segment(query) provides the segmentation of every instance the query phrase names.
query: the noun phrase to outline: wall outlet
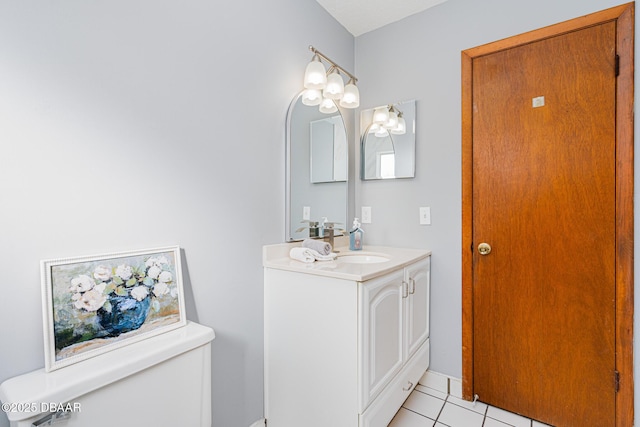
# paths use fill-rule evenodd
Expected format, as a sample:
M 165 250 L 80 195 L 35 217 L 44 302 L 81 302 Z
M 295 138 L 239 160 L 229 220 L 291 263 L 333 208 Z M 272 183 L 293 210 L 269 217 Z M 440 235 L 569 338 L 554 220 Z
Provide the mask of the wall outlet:
M 364 205 L 361 209 L 361 223 L 364 224 L 370 224 L 371 222 L 371 207 L 364 207 Z
M 310 207 L 308 206 L 304 206 L 303 209 L 302 219 L 305 220 L 310 220 L 310 215 L 311 217 L 310 211 Z
M 419 210 L 419 221 L 420 225 L 430 225 L 431 223 L 431 218 L 430 207 L 420 207 Z

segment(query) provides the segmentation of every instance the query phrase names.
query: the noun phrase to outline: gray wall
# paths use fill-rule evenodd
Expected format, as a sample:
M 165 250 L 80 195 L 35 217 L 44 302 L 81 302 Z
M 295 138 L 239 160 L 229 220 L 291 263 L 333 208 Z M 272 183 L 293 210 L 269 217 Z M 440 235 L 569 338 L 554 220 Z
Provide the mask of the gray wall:
M 213 344 L 213 410 L 216 426 L 246 427 L 263 415 L 263 306 L 261 245 L 284 241 L 284 122 L 289 103 L 301 88 L 304 69 L 311 56 L 307 45 L 312 44 L 347 68 L 353 70 L 353 38 L 313 0 L 285 0 L 238 2 L 193 0 L 61 1 L 24 0 L 0 2 L 0 293 L 0 381 L 44 366 L 39 261 L 44 259 L 178 244 L 182 245 L 188 317 L 215 329 L 217 336 Z M 0 426 L 7 426 L 6 416 L 0 413 Z
M 245 427 L 262 416 L 262 292 L 261 245 L 284 240 L 284 120 L 289 103 L 299 90 L 310 43 L 352 71 L 354 52 L 353 39 L 312 0 L 286 0 L 214 3 L 201 0 L 170 1 L 128 0 L 75 2 L 26 0 L 0 3 L 0 263 L 2 273 L 0 307 L 0 380 L 43 367 L 39 259 L 178 244 L 183 246 L 188 317 L 216 329 L 213 351 L 213 408 L 216 426 Z M 373 223 L 366 226 L 366 242 L 433 249 L 432 369 L 458 378 L 461 374 L 460 226 L 460 51 L 619 4 L 609 0 L 484 0 L 451 0 L 434 8 L 355 39 L 355 59 L 363 110 L 392 101 L 417 99 L 417 172 L 414 180 L 356 182 L 356 207 L 372 205 Z M 418 226 L 418 206 L 432 206 L 432 226 Z M 0 414 L 0 426 L 7 425 L 5 416 Z M 257 79 L 252 71 L 261 66 Z
M 372 224 L 365 224 L 365 243 L 427 248 L 432 249 L 431 369 L 457 378 L 461 377 L 461 91 L 460 51 L 618 5 L 617 0 L 539 0 L 535 1 L 523 0 L 450 0 L 431 9 L 356 38 L 356 72 L 359 78 L 362 109 L 387 103 L 410 99 L 417 99 L 417 162 L 416 179 L 410 180 L 356 182 L 356 215 L 361 206 L 372 206 Z M 418 206 L 431 206 L 432 226 L 419 226 Z M 640 214 L 636 208 L 636 224 Z M 636 344 L 635 356 L 640 352 Z M 636 248 L 640 242 L 636 237 Z

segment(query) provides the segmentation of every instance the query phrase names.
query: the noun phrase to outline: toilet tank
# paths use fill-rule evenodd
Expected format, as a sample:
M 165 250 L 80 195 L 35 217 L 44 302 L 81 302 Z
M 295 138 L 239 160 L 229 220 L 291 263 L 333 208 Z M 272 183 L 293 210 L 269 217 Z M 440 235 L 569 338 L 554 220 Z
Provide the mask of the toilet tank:
M 211 426 L 211 343 L 215 335 L 212 329 L 189 321 L 186 326 L 114 350 L 49 373 L 42 369 L 6 380 L 0 386 L 0 400 L 12 427 L 26 427 L 51 425 L 63 427 L 196 426 Z

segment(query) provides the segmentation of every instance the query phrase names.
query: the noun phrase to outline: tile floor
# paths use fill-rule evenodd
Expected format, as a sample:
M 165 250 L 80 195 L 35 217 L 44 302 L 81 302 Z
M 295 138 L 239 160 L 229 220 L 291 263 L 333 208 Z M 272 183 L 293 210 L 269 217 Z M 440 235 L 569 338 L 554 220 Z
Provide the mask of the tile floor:
M 437 390 L 418 385 L 409 396 L 388 427 L 551 427 L 547 425 L 503 410 L 480 402 L 472 403 L 452 396 Z

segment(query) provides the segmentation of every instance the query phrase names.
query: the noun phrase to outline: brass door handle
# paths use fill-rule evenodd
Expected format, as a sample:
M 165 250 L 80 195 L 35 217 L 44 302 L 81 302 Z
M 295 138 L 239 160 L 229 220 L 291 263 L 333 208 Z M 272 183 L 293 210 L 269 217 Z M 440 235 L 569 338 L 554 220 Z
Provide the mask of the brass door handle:
M 480 243 L 478 246 L 478 252 L 482 255 L 484 256 L 489 254 L 490 253 L 492 249 L 490 245 L 487 243 Z

